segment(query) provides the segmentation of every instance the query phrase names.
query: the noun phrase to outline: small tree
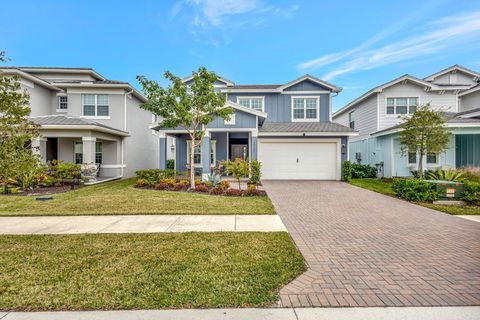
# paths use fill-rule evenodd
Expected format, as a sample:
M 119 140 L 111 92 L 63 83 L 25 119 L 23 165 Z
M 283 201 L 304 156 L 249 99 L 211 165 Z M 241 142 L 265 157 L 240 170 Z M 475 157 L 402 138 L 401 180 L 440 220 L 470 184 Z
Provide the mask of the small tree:
M 226 161 L 222 163 L 225 167 L 225 172 L 230 175 L 231 175 L 237 180 L 239 188 L 240 191 L 241 187 L 241 181 L 240 183 L 241 178 L 246 178 L 249 174 L 249 166 L 248 162 L 240 158 L 237 158 L 233 161 Z
M 216 92 L 213 85 L 218 79 L 217 75 L 203 67 L 200 67 L 197 72 L 192 73 L 193 78 L 192 83 L 188 85 L 180 78 L 167 71 L 165 73 L 165 78 L 171 82 L 170 86 L 166 88 L 161 87 L 158 83 L 143 76 L 136 76 L 139 81 L 148 100 L 141 107 L 161 117 L 160 125 L 163 127 L 172 128 L 180 127 L 186 130 L 191 140 L 190 159 L 190 187 L 195 189 L 194 152 L 195 148 L 200 145 L 206 130 L 206 125 L 213 121 L 216 116 L 226 119 L 233 113 L 233 109 L 225 107 L 226 98 L 223 94 Z
M 443 119 L 441 113 L 431 109 L 429 103 L 422 106 L 419 106 L 414 114 L 410 117 L 404 117 L 405 122 L 401 124 L 400 140 L 402 153 L 404 155 L 411 151 L 419 154 L 420 158 L 418 165 L 419 178 L 423 179 L 424 174 L 423 169 L 423 159 L 428 153 L 432 153 L 438 155 L 447 148 L 450 138 L 450 132 L 445 128 Z
M 8 184 L 5 182 L 10 179 L 16 179 L 25 174 L 26 169 L 32 170 L 40 165 L 40 158 L 32 152 L 31 140 L 39 136 L 39 126 L 28 119 L 31 111 L 29 105 L 29 95 L 26 90 L 22 90 L 17 76 L 8 76 L 0 73 L 0 176 L 0 180 L 4 181 L 5 192 Z M 0 61 L 7 61 L 4 52 L 0 52 Z

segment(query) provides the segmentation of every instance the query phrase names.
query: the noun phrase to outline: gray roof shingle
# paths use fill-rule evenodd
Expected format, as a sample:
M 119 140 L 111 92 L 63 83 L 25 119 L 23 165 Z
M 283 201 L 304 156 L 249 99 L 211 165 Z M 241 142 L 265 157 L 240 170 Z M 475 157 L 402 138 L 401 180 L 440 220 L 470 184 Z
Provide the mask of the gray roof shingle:
M 100 127 L 116 131 L 120 133 L 128 134 L 128 132 L 121 130 L 87 119 L 80 118 L 76 117 L 61 115 L 50 115 L 46 116 L 42 116 L 34 117 L 30 118 L 33 122 L 39 125 L 57 125 L 61 126 L 66 125 L 64 126 L 77 125 L 91 125 Z
M 342 133 L 349 132 L 356 132 L 355 130 L 337 123 L 331 122 L 299 122 L 277 123 L 273 123 L 265 122 L 262 127 L 258 127 L 260 132 L 337 132 Z

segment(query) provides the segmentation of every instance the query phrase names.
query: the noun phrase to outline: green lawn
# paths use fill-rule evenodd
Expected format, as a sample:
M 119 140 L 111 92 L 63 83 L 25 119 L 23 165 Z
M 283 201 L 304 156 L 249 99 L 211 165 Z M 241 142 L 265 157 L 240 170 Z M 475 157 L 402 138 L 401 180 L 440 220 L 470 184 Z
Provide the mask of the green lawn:
M 0 310 L 78 310 L 186 308 L 269 306 L 277 301 L 279 289 L 305 270 L 304 260 L 286 232 L 272 233 L 201 233 L 133 234 L 19 236 L 0 236 Z
M 46 201 L 36 201 L 34 196 L 0 196 L 0 216 L 43 215 L 104 215 L 147 214 L 275 214 L 272 204 L 268 197 L 236 197 L 216 196 L 194 193 L 162 191 L 139 189 L 133 187 L 134 179 L 126 179 L 82 188 L 78 190 L 53 195 L 54 200 Z
M 438 205 L 426 202 L 416 202 L 416 204 L 449 214 L 456 215 L 480 215 L 480 207 L 471 205 L 463 206 L 454 206 Z M 390 196 L 395 196 L 395 195 L 391 188 L 391 183 L 387 182 L 378 179 L 372 178 L 367 179 L 353 179 L 349 182 L 352 184 L 366 189 L 380 193 Z

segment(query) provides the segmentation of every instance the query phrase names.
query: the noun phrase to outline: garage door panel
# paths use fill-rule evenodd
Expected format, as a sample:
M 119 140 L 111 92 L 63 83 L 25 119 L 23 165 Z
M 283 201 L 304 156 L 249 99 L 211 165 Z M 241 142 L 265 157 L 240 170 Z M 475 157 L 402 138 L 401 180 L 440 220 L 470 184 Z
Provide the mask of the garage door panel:
M 337 179 L 338 155 L 337 142 L 318 142 L 292 141 L 288 142 L 282 141 L 259 141 L 259 161 L 262 162 L 262 179 L 319 179 L 332 180 Z

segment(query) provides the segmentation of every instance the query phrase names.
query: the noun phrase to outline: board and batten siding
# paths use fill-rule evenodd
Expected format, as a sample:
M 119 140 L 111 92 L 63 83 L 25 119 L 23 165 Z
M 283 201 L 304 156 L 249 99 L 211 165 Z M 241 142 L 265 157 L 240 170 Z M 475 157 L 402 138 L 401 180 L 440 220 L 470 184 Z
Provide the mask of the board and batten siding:
M 441 75 L 435 78 L 432 82 L 435 84 L 441 84 L 460 85 L 473 85 L 477 83 L 473 80 L 472 76 L 467 75 L 460 72 L 455 72 L 457 73 L 449 73 Z
M 292 96 L 319 96 L 319 103 L 320 101 L 319 110 L 320 122 L 329 122 L 330 104 L 330 94 L 304 94 L 300 92 L 298 93 L 287 94 L 273 93 L 244 93 L 228 93 L 228 100 L 237 103 L 237 97 L 264 97 L 264 111 L 268 114 L 266 122 L 292 122 L 292 111 L 291 100 Z
M 451 92 L 445 92 L 443 95 L 436 91 L 432 92 L 425 92 L 422 87 L 408 83 L 404 84 L 400 84 L 400 83 L 385 89 L 382 93 L 378 93 L 378 101 L 379 119 L 378 130 L 382 130 L 396 125 L 403 120 L 397 115 L 386 115 L 386 102 L 388 97 L 415 97 L 420 98 L 418 102 L 420 105 L 430 103 L 431 107 L 437 110 L 448 112 L 457 112 L 457 95 Z
M 479 91 L 473 92 L 469 94 L 459 97 L 459 112 L 471 110 L 473 109 L 480 108 L 480 89 Z

